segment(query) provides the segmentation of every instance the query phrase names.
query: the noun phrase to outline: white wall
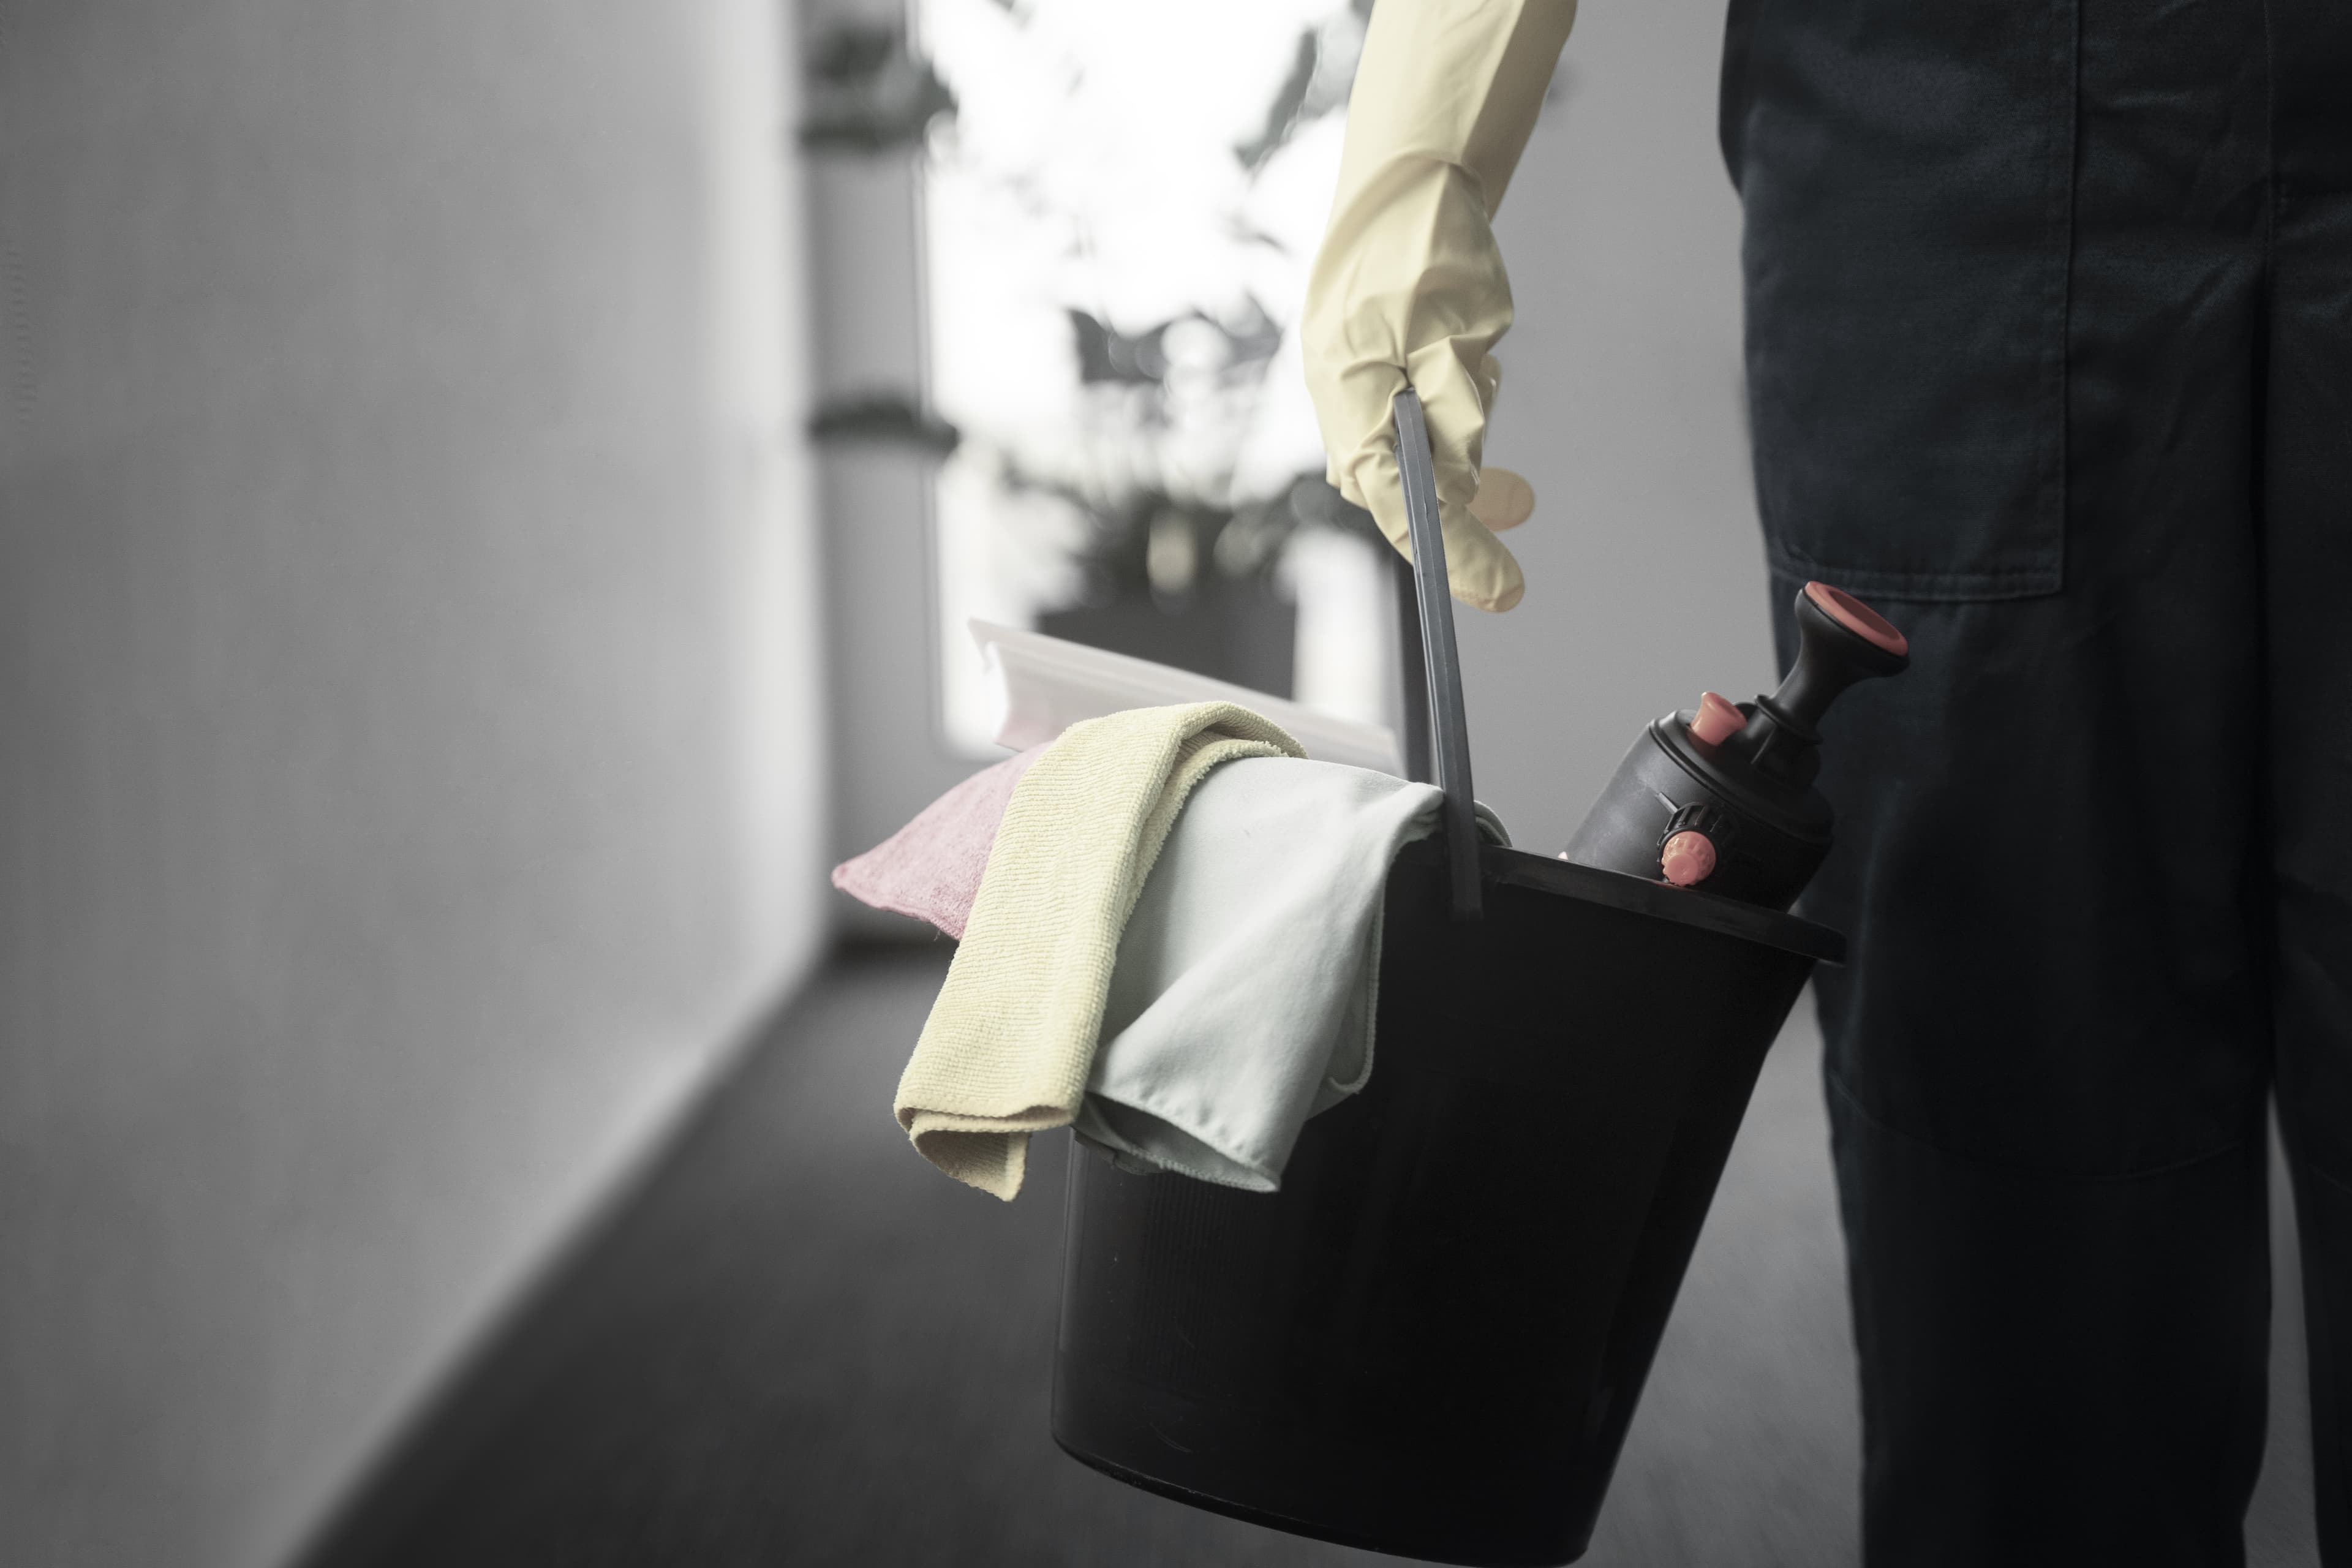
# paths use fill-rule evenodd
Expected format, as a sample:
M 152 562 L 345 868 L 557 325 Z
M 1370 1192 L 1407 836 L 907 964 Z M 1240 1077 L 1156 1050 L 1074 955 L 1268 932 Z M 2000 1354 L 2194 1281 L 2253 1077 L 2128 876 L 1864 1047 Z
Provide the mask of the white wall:
M 279 1560 L 442 1367 L 814 951 L 822 921 L 823 750 L 794 252 L 786 241 L 787 53 L 771 0 L 0 0 L 0 1561 L 34 1568 L 248 1568 Z

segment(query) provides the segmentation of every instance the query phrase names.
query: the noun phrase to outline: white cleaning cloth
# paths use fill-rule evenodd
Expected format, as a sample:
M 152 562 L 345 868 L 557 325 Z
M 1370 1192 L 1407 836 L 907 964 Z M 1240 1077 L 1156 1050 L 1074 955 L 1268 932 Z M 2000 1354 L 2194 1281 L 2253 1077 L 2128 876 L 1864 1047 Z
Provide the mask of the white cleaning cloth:
M 1009 1202 L 1022 1187 L 1030 1134 L 1070 1123 L 1081 1106 L 1123 929 L 1168 836 L 1193 790 L 1214 768 L 1243 757 L 1297 756 L 1297 742 L 1262 717 L 1230 704 L 1214 702 L 1129 710 L 1073 725 L 1021 775 L 1004 809 L 957 952 L 900 1082 L 893 1109 L 919 1152 L 946 1173 Z
M 1102 1036 L 1074 1127 L 1131 1169 L 1161 1169 L 1252 1191 L 1274 1192 L 1305 1121 L 1363 1087 L 1372 1068 L 1384 883 L 1397 849 L 1437 828 L 1438 789 L 1346 765 L 1266 756 L 1229 762 L 1196 785 L 1148 878 L 1120 942 L 1104 1014 Z M 1482 828 L 1500 839 L 1500 826 L 1482 811 Z

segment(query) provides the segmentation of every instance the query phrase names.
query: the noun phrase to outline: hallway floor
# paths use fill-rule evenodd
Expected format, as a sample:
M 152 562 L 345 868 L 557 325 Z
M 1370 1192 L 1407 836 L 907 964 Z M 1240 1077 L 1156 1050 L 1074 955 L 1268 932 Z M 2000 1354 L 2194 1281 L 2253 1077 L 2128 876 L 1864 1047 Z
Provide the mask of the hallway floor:
M 941 945 L 847 953 L 784 1013 L 632 1194 L 515 1314 L 310 1560 L 310 1568 L 746 1568 L 782 1564 L 1242 1568 L 1396 1562 L 1204 1514 L 1112 1482 L 1061 1455 L 1046 1432 L 1066 1135 L 1037 1140 L 1027 1194 L 1008 1206 L 941 1178 L 910 1151 L 888 1114 L 891 1092 L 951 950 Z M 1773 1050 L 1661 1352 L 1587 1563 L 1597 1568 L 1843 1564 L 1856 1562 L 1856 1399 L 1810 1006 Z M 2272 1461 L 2248 1524 L 2249 1561 L 2262 1568 L 2313 1563 L 2292 1251 L 2284 1252 Z

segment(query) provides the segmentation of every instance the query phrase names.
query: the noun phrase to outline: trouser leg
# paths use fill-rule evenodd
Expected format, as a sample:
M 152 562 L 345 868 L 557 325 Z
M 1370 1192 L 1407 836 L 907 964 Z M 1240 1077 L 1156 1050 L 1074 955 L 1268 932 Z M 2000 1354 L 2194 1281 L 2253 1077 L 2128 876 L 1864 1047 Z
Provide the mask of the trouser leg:
M 1910 674 L 1855 689 L 1832 719 L 1822 784 L 1840 811 L 1840 841 L 1807 906 L 1855 938 L 1853 967 L 1821 981 L 1828 1081 L 1864 1383 L 1865 1554 L 1874 1564 L 2232 1563 L 2263 1444 L 2269 1300 L 2263 1135 L 2270 1058 L 2260 796 L 2262 620 L 2253 457 L 2265 217 L 2265 54 L 2260 5 L 2228 0 L 2158 11 L 2084 0 L 2065 327 L 2065 535 L 2062 592 L 2005 601 L 1888 605 L 1914 642 Z
M 2270 738 L 2267 804 L 2271 824 L 2278 1096 L 2295 1186 L 2309 1347 L 2315 1491 L 2322 1556 L 2329 1564 L 2352 1564 L 2352 19 L 2337 5 L 2281 0 L 2273 5 L 2279 75 L 2272 317 L 2265 392 L 2263 571 Z
M 1865 1560 L 1876 1564 L 2240 1563 L 2238 1531 L 2261 1453 L 2267 1296 L 2263 1200 L 2265 1151 L 2258 1135 L 2174 1169 L 2105 1180 L 2052 1176 L 1936 1150 L 1877 1122 L 1832 1080 L 1833 1141 L 1851 1259 L 1857 1337 L 1864 1368 Z
M 2241 891 L 2249 844 L 2252 678 L 2246 570 L 2224 547 L 2179 539 L 2186 585 L 2105 592 L 2089 582 L 2052 601 L 1913 610 L 1913 673 L 1853 698 L 1830 743 L 1832 797 L 1852 807 L 1811 912 L 1857 935 L 1854 967 L 1822 979 L 1829 1089 L 1865 1403 L 1865 1554 L 1874 1564 L 2231 1563 L 2262 1449 L 2268 1304 L 2263 1126 L 2264 1013 Z M 2134 736 L 2081 734 L 2112 721 Z M 2210 593 L 2209 618 L 2181 608 Z

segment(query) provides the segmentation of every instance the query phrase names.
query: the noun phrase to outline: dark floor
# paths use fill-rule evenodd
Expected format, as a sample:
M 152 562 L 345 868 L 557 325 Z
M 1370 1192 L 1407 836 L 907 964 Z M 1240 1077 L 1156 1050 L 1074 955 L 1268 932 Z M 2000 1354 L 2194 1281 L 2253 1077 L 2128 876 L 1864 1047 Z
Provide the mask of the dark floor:
M 310 1568 L 747 1568 L 755 1563 L 1234 1567 L 1393 1563 L 1201 1513 L 1114 1483 L 1061 1455 L 1046 1433 L 1065 1135 L 1038 1139 L 1027 1196 L 1008 1206 L 946 1180 L 913 1154 L 889 1116 L 890 1093 L 947 962 L 946 945 L 844 957 L 777 1023 L 633 1198 L 520 1310 L 310 1560 Z M 1773 1051 L 1642 1405 L 1588 1563 L 1830 1568 L 1856 1560 L 1854 1388 L 1812 1029 L 1801 1017 Z M 2273 1458 L 2247 1531 L 2256 1568 L 2311 1563 L 2307 1451 L 2294 1381 L 2300 1339 L 2288 1254 L 2280 1331 L 2287 1405 L 2275 1415 Z

